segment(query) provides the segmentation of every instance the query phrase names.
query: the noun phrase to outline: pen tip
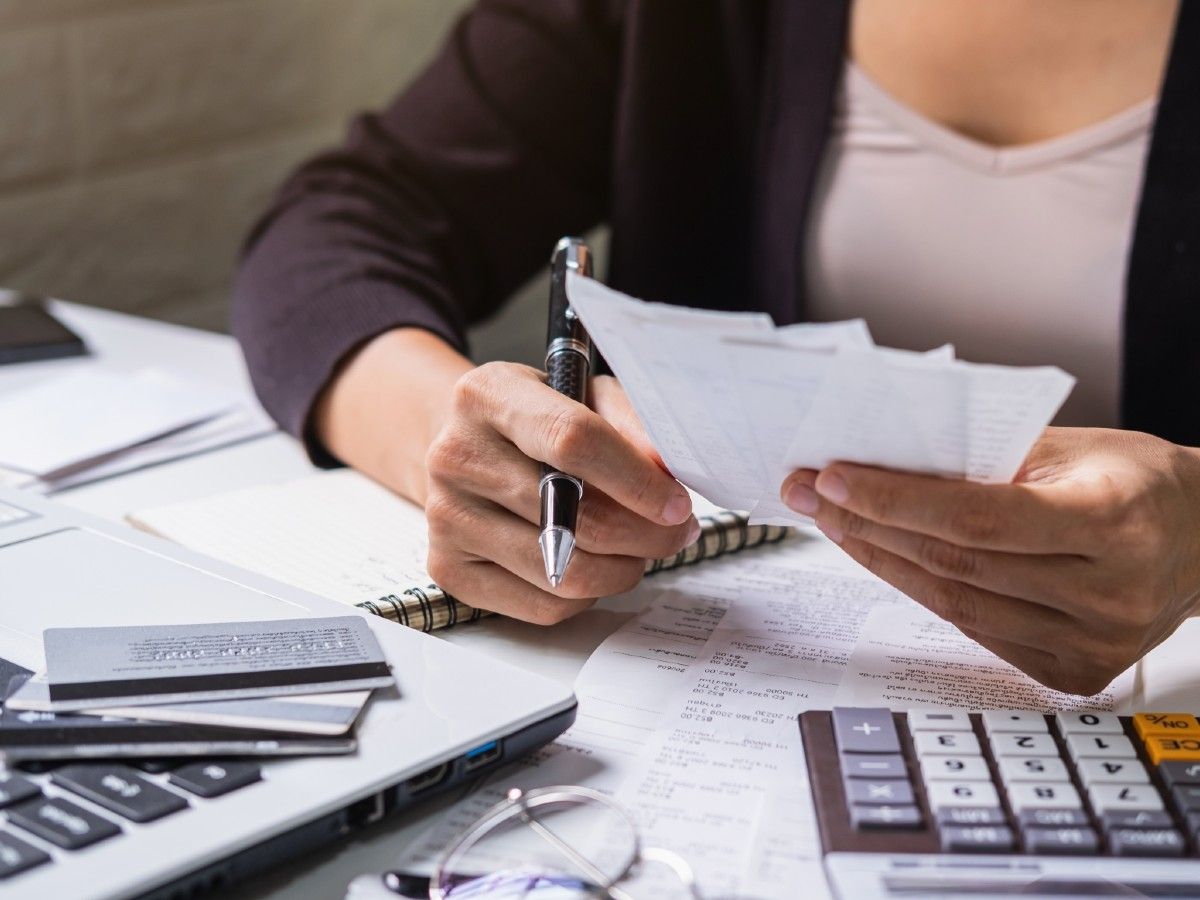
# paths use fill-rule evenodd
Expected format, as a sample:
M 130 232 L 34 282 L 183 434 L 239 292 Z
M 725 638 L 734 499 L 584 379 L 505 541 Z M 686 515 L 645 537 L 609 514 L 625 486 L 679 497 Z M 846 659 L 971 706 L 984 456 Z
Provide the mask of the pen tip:
M 539 537 L 548 582 L 552 588 L 557 588 L 562 582 L 575 545 L 574 537 L 567 529 L 560 527 L 547 527 Z

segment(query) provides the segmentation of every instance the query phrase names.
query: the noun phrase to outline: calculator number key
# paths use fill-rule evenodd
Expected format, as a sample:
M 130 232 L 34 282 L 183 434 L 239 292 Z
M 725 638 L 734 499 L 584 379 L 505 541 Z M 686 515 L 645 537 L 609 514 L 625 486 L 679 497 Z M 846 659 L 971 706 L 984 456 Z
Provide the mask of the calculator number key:
M 1066 740 L 1072 757 L 1076 760 L 1093 758 L 1112 759 L 1136 759 L 1137 755 L 1134 747 L 1127 737 L 1118 735 L 1067 734 Z
M 917 732 L 912 735 L 915 749 L 918 757 L 945 755 L 965 756 L 963 755 L 980 756 L 980 746 L 977 738 L 973 733 L 961 732 Z
M 921 759 L 922 776 L 926 782 L 937 781 L 979 781 L 990 782 L 991 776 L 986 761 L 980 756 L 926 756 Z
M 1018 782 L 1070 782 L 1070 777 L 1063 761 L 1057 757 L 1031 757 L 1012 756 L 997 758 L 1002 780 L 1007 784 Z
M 1075 788 L 1070 784 L 1046 782 L 1031 782 L 1029 783 L 1014 783 L 1008 787 L 1008 799 L 1014 811 L 1019 815 L 1024 809 L 1082 809 L 1082 802 Z
M 1110 712 L 1094 711 L 1070 711 L 1056 713 L 1056 720 L 1059 730 L 1063 735 L 1078 734 L 1103 734 L 1124 735 L 1124 729 L 1118 716 Z
M 1150 785 L 1097 784 L 1090 787 L 1088 793 L 1095 813 L 1102 818 L 1106 812 L 1121 810 L 1140 811 L 1158 811 L 1164 808 L 1162 800 L 1156 789 Z
M 991 783 L 981 782 L 930 782 L 926 786 L 929 803 L 935 814 L 940 810 L 958 807 L 975 807 L 996 808 L 1000 807 L 1000 801 L 996 789 Z
M 993 752 L 998 757 L 1054 757 L 1058 755 L 1058 748 L 1050 734 L 1032 733 L 998 733 L 991 736 L 990 740 Z
M 1144 766 L 1139 760 L 1081 759 L 1077 767 L 1085 787 L 1100 783 L 1127 784 L 1149 784 L 1149 778 Z

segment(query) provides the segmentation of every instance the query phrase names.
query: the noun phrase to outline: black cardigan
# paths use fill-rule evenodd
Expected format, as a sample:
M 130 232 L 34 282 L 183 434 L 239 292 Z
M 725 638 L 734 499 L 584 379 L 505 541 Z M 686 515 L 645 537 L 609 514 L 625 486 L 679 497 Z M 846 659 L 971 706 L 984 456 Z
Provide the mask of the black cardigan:
M 804 318 L 803 232 L 844 58 L 849 1 L 837 0 L 485 0 L 461 19 L 441 53 L 421 76 L 381 113 L 358 118 L 344 146 L 312 160 L 291 177 L 249 239 L 235 288 L 234 321 L 260 397 L 285 428 L 303 435 L 313 401 L 341 359 L 365 340 L 393 326 L 424 327 L 462 348 L 464 326 L 493 313 L 515 287 L 544 266 L 556 238 L 607 220 L 612 226 L 609 283 L 644 298 L 710 308 L 766 310 L 781 324 Z M 1200 352 L 1192 345 L 1200 331 L 1200 7 L 1183 0 L 1156 119 L 1128 268 L 1123 355 L 1122 423 L 1180 443 L 1200 446 Z

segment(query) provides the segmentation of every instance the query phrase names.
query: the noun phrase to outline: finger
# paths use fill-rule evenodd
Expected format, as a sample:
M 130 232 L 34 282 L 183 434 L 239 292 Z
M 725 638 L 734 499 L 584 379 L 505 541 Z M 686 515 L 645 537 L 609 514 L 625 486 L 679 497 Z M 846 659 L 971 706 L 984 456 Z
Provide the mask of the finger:
M 521 579 L 494 563 L 461 555 L 456 559 L 435 563 L 431 555 L 430 570 L 438 569 L 437 583 L 450 594 L 470 606 L 540 625 L 556 624 L 594 605 L 593 599 L 574 599 L 555 596 Z
M 818 528 L 837 544 L 851 538 L 879 547 L 915 564 L 934 576 L 959 582 L 1003 595 L 1030 601 L 1069 613 L 1076 611 L 1088 585 L 1095 579 L 1096 569 L 1092 562 L 1075 555 L 1034 555 L 963 547 L 930 535 L 879 524 L 835 506 L 823 503 L 815 517 Z
M 452 463 L 442 459 L 431 468 L 431 476 L 440 479 L 446 488 L 463 493 L 473 493 L 534 524 L 539 524 L 541 511 L 538 490 L 540 466 L 506 441 L 484 442 L 461 438 Z M 698 538 L 700 525 L 692 515 L 681 524 L 669 526 L 653 522 L 622 506 L 592 484 L 586 484 L 580 502 L 575 532 L 579 548 L 592 553 L 633 556 L 652 559 L 674 555 Z M 470 449 L 472 443 L 487 445 L 476 452 Z
M 1095 545 L 1091 526 L 1098 500 L 1088 485 L 1069 481 L 1040 484 L 986 484 L 904 473 L 837 462 L 820 472 L 810 486 L 798 472 L 785 483 L 783 496 L 792 508 L 804 508 L 806 497 L 803 488 L 816 493 L 819 499 L 881 524 L 929 534 L 960 545 L 1022 553 L 1088 553 Z
M 1062 668 L 1059 659 L 1049 652 L 996 638 L 976 630 L 960 627 L 959 629 L 964 635 L 982 646 L 1004 661 L 1015 667 L 1043 685 L 1055 690 L 1063 689 L 1061 672 Z
M 623 593 L 638 585 L 644 572 L 645 561 L 639 557 L 594 554 L 577 548 L 573 553 L 564 578 L 557 587 L 550 589 L 538 539 L 537 527 L 505 510 L 474 498 L 451 498 L 439 493 L 437 503 L 452 505 L 454 509 L 448 513 L 439 508 L 429 514 L 431 547 L 436 541 L 451 544 L 467 554 L 494 562 L 525 581 L 557 596 L 575 599 L 587 599 Z
M 665 471 L 667 466 L 650 440 L 640 419 L 630 403 L 627 395 L 618 381 L 611 376 L 596 376 L 591 383 L 591 399 L 590 404 L 594 410 L 613 426 L 618 432 Z
M 487 380 L 482 376 L 466 376 L 458 382 L 458 390 L 475 393 L 463 406 L 483 409 L 488 424 L 532 459 L 542 461 L 598 487 L 617 502 L 650 520 L 671 526 L 683 523 L 691 513 L 691 501 L 685 489 L 596 412 L 561 395 L 543 383 L 533 370 L 517 370 L 510 366 L 502 375 Z
M 933 575 L 920 567 L 886 550 L 853 538 L 845 538 L 839 546 L 857 562 L 943 619 L 962 629 L 971 629 L 991 637 L 1042 650 L 1047 643 L 1066 633 L 1074 626 L 1074 620 L 1062 612 L 1023 600 L 1006 596 Z

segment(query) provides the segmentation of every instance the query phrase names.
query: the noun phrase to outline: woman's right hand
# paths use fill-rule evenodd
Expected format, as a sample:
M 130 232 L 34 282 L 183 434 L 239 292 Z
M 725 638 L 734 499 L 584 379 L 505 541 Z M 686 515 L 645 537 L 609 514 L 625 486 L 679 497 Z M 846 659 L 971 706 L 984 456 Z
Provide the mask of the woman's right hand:
M 675 554 L 700 534 L 687 492 L 661 465 L 616 379 L 604 376 L 591 379 L 591 409 L 562 396 L 545 383 L 543 372 L 514 363 L 490 363 L 468 371 L 456 381 L 447 417 L 426 455 L 427 489 L 425 504 L 429 528 L 429 575 L 446 591 L 472 605 L 540 624 L 556 623 L 590 606 L 597 598 L 630 590 L 641 580 L 646 559 Z M 538 542 L 540 506 L 538 492 L 541 461 L 585 482 L 576 532 L 577 545 L 562 583 L 555 589 L 548 584 Z
M 429 573 L 440 586 L 468 604 L 537 623 L 555 623 L 589 606 L 597 598 L 626 591 L 640 580 L 646 559 L 675 554 L 699 533 L 686 490 L 666 471 L 616 379 L 605 376 L 590 380 L 590 408 L 567 399 L 546 385 L 543 373 L 523 365 L 496 362 L 477 367 L 440 338 L 421 329 L 399 328 L 376 337 L 357 351 L 336 374 L 316 405 L 312 423 L 314 434 L 331 453 L 401 495 L 425 507 L 429 525 Z M 547 582 L 538 544 L 540 463 L 544 461 L 583 480 L 576 548 L 562 584 L 552 590 Z

